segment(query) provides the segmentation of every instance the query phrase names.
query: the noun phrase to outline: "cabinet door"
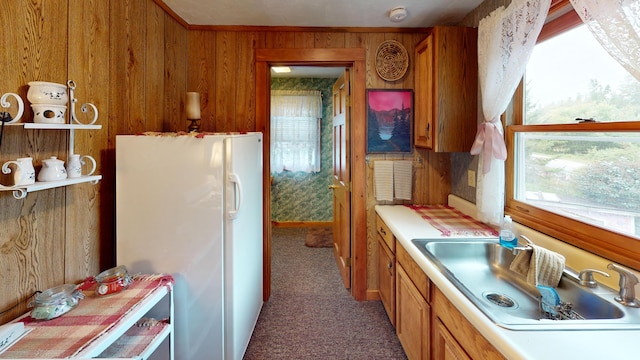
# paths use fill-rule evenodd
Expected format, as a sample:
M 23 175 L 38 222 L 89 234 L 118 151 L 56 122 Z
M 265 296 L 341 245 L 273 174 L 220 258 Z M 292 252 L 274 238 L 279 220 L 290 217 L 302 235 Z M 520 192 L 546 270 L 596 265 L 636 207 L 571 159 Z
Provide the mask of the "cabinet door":
M 382 302 L 392 324 L 395 326 L 395 257 L 380 235 L 378 235 L 379 258 L 378 269 L 379 294 Z
M 471 360 L 471 359 L 453 337 L 442 323 L 438 320 L 434 329 L 435 335 L 434 358 L 437 360 Z
M 434 80 L 433 75 L 434 71 L 433 60 L 434 55 L 433 48 L 433 36 L 431 35 L 417 46 L 415 50 L 415 113 L 414 138 L 415 146 L 429 149 L 433 149 L 433 136 L 434 92 Z
M 426 38 L 415 47 L 415 115 L 414 138 L 415 146 L 430 149 L 436 152 L 466 152 L 471 148 L 477 129 L 478 108 L 477 104 L 478 82 L 477 59 L 477 30 L 469 27 L 439 26 L 433 28 Z
M 430 306 L 423 297 L 411 280 L 400 264 L 396 264 L 396 333 L 402 345 L 409 360 L 425 359 L 429 359 L 429 332 Z

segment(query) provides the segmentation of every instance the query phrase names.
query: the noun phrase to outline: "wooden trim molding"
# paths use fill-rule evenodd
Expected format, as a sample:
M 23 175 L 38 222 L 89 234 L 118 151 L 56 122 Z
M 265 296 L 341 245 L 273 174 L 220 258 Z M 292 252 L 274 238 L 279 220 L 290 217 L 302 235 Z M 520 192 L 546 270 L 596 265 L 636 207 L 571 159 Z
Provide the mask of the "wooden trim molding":
M 264 168 L 269 169 L 270 149 L 269 119 L 270 113 L 270 74 L 269 69 L 271 65 L 343 66 L 351 68 L 351 117 L 351 182 L 351 252 L 352 256 L 351 271 L 351 294 L 357 300 L 366 300 L 370 295 L 367 291 L 367 228 L 366 205 L 366 130 L 365 88 L 366 84 L 366 53 L 364 48 L 334 48 L 284 49 L 256 49 L 256 129 L 264 133 Z M 271 228 L 265 225 L 264 234 L 264 272 L 264 300 L 270 297 L 271 250 Z M 265 199 L 264 224 L 271 224 L 270 193 L 265 191 Z M 266 190 L 270 187 L 270 173 L 265 170 L 263 182 Z

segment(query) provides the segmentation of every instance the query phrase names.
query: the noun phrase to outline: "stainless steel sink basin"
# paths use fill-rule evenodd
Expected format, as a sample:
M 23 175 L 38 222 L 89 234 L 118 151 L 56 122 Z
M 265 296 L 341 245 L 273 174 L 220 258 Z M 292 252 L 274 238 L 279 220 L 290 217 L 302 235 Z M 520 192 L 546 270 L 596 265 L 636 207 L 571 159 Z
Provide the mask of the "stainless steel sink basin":
M 571 304 L 573 318 L 558 320 L 545 318 L 539 304 L 540 293 L 535 287 L 527 283 L 523 276 L 510 270 L 509 266 L 515 257 L 510 250 L 499 245 L 497 239 L 457 239 L 453 240 L 433 239 L 414 239 L 413 243 L 444 275 L 456 287 L 477 307 L 497 325 L 514 330 L 585 330 L 608 329 L 640 329 L 640 309 L 622 306 L 613 299 L 618 292 L 602 285 L 592 289 L 582 286 L 563 275 L 557 290 L 562 302 Z

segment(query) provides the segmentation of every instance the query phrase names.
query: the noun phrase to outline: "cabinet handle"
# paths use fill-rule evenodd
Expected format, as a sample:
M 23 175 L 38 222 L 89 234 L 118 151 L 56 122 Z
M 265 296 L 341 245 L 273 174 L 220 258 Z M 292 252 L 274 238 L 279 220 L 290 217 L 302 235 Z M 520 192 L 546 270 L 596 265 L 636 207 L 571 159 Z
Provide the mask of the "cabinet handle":
M 385 229 L 381 227 L 379 230 L 383 235 L 384 236 L 386 236 L 387 235 L 385 230 L 383 230 Z

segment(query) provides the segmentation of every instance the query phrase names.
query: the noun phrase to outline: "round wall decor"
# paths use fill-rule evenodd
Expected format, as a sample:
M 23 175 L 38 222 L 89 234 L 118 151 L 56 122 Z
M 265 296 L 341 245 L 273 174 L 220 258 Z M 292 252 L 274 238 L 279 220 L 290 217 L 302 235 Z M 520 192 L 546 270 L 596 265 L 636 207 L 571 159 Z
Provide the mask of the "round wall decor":
M 376 53 L 376 60 L 375 64 L 378 75 L 383 79 L 389 81 L 395 81 L 400 79 L 405 75 L 408 68 L 408 64 L 409 60 L 406 48 L 400 43 L 394 40 L 387 40 L 380 44 Z

